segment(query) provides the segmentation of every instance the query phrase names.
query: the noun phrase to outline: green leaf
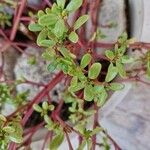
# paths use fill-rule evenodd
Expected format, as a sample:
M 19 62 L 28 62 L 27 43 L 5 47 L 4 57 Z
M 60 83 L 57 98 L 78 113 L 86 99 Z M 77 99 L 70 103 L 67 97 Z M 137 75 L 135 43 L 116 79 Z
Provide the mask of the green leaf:
M 116 66 L 118 70 L 119 75 L 123 78 L 125 78 L 127 76 L 126 73 L 123 63 L 122 65 L 118 60 L 116 63 Z
M 99 76 L 102 66 L 100 63 L 94 63 L 90 68 L 88 72 L 88 77 L 91 79 L 95 79 Z
M 65 74 L 67 74 L 69 69 L 69 68 L 68 64 L 64 63 L 59 63 L 58 65 L 58 69 L 62 70 Z
M 52 12 L 51 13 L 51 8 L 46 8 L 45 10 L 46 14 L 51 14 Z
M 77 34 L 73 31 L 69 34 L 69 40 L 74 43 L 77 43 L 79 38 Z
M 85 81 L 87 79 L 84 74 L 81 70 L 75 70 L 78 72 L 75 72 L 75 73 L 80 81 Z
M 122 90 L 124 88 L 124 84 L 118 83 L 111 83 L 109 87 L 110 89 L 115 91 L 120 90 Z
M 105 53 L 106 57 L 110 59 L 111 60 L 113 60 L 115 57 L 114 52 L 110 50 L 106 50 Z
M 45 15 L 44 11 L 40 10 L 39 10 L 37 14 L 38 18 L 43 17 L 41 16 Z
M 48 102 L 44 101 L 42 104 L 42 107 L 44 110 L 48 110 L 48 105 L 49 107 Z
M 23 136 L 22 138 L 23 132 L 23 131 L 22 127 L 20 123 L 13 123 L 12 126 L 14 127 L 15 131 L 14 133 L 9 135 L 9 138 L 12 142 L 19 143 L 23 142 Z
M 102 128 L 98 127 L 97 127 L 94 129 L 93 130 L 90 135 L 92 136 L 99 133 L 101 130 L 102 132 Z
M 42 41 L 46 39 L 47 38 L 47 34 L 48 34 L 46 29 L 43 29 L 39 34 L 37 38 L 37 43 L 40 47 L 41 46 L 40 43 Z
M 95 85 L 94 88 L 94 92 L 96 95 L 101 93 L 102 91 L 103 93 L 104 87 L 103 85 Z
M 38 104 L 34 104 L 33 107 L 34 110 L 41 113 L 43 110 L 42 109 Z
M 112 65 L 114 64 L 111 63 L 108 68 L 107 74 L 105 80 L 106 82 L 110 82 L 111 81 L 117 76 L 118 72 L 116 67 Z
M 63 47 L 58 51 L 60 51 L 62 55 L 66 58 L 71 58 L 72 56 L 71 57 L 72 54 L 68 51 L 69 50 L 64 47 Z
M 86 140 L 83 140 L 81 144 L 79 146 L 77 150 L 83 150 L 85 148 L 86 144 Z
M 59 134 L 54 137 L 54 140 L 53 138 L 49 146 L 50 150 L 57 150 L 59 146 L 60 146 L 64 139 L 64 135 L 63 132 L 59 132 Z
M 71 86 L 77 86 L 78 81 L 78 77 L 76 76 L 74 76 L 71 81 Z
M 121 47 L 117 49 L 117 51 L 120 57 L 121 56 L 122 57 L 126 51 L 127 47 L 127 46 L 128 45 L 125 44 L 121 45 Z
M 76 92 L 84 88 L 85 86 L 86 85 L 82 82 L 79 82 L 76 86 L 70 86 L 68 90 L 71 92 Z
M 53 123 L 49 116 L 48 115 L 44 115 L 44 120 L 47 124 L 52 126 L 53 124 Z
M 55 109 L 55 106 L 51 104 L 51 105 L 48 106 L 48 109 L 51 111 Z
M 84 99 L 87 101 L 92 101 L 94 98 L 94 93 L 93 89 L 94 89 L 92 85 L 86 85 L 84 89 Z
M 60 62 L 63 62 L 61 63 L 66 65 L 68 65 L 66 66 L 72 65 L 72 61 L 70 59 L 64 58 L 60 58 Z
M 97 98 L 97 105 L 100 106 L 98 107 L 103 106 L 107 99 L 108 95 L 105 89 L 104 88 L 103 92 L 100 93 Z
M 64 9 L 65 4 L 66 0 L 57 0 L 57 5 L 63 9 Z
M 131 63 L 135 60 L 133 58 L 128 56 L 129 55 L 125 55 L 121 57 L 121 61 L 123 64 L 130 63 Z
M 38 21 L 39 24 L 43 26 L 47 26 L 56 24 L 56 23 L 58 19 L 56 15 L 52 14 L 47 14 L 42 16 L 41 16 Z
M 51 8 L 51 12 L 57 15 L 58 16 L 60 16 L 60 14 L 62 11 L 59 6 L 55 3 L 54 2 Z
M 88 65 L 91 61 L 92 58 L 90 54 L 88 53 L 84 55 L 81 60 L 80 66 L 83 70 L 87 65 L 88 67 Z
M 51 47 L 55 45 L 56 43 L 54 41 L 50 40 L 43 40 L 39 42 L 40 46 L 47 47 Z
M 66 27 L 65 28 L 64 20 L 63 19 L 59 19 L 56 23 L 55 25 L 54 32 L 55 35 L 57 35 L 55 36 L 59 38 L 62 37 L 65 31 Z
M 10 134 L 12 135 L 9 135 L 9 138 L 12 142 L 19 143 L 23 142 L 23 138 L 18 136 L 19 135 L 14 134 Z
M 10 134 L 16 131 L 15 130 L 13 127 L 9 126 L 5 126 L 3 129 L 3 131 Z
M 67 5 L 66 10 L 69 12 L 73 12 L 77 10 L 82 4 L 83 0 L 71 0 L 69 4 Z
M 44 28 L 40 25 L 35 23 L 33 24 L 29 24 L 28 28 L 30 29 L 28 30 L 35 32 L 40 31 Z
M 80 28 L 84 23 L 86 23 L 89 18 L 89 16 L 88 15 L 84 15 L 80 17 L 79 17 L 75 23 L 73 27 L 74 27 L 74 30 L 76 30 Z
M 47 50 L 42 54 L 42 57 L 46 60 L 50 60 L 56 56 L 56 54 L 54 50 L 50 48 L 49 49 L 45 49 Z
M 50 72 L 52 72 L 56 69 L 58 64 L 57 61 L 54 60 L 54 61 L 50 63 L 47 67 L 47 70 Z
M 122 44 L 127 41 L 128 37 L 128 35 L 125 31 L 124 34 L 123 32 L 119 38 L 118 37 L 118 42 Z

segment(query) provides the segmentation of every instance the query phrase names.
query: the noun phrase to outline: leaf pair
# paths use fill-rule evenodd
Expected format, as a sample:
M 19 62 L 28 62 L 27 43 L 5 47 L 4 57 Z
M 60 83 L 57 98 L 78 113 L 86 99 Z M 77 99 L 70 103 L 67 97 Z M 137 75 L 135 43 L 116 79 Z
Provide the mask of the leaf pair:
M 69 37 L 68 37 L 71 42 L 76 43 L 78 42 L 79 38 L 76 32 L 75 31 L 76 30 L 80 28 L 88 19 L 89 18 L 88 15 L 84 15 L 80 17 L 79 17 L 75 23 L 73 27 L 74 31 L 73 31 L 69 34 Z
M 73 12 L 77 10 L 82 4 L 83 0 L 71 0 L 69 4 L 67 5 L 66 10 L 69 12 Z
M 100 63 L 96 63 L 92 64 L 92 65 L 88 71 L 88 78 L 93 80 L 94 79 L 95 79 L 99 76 L 102 66 Z M 89 65 L 91 61 L 92 57 L 89 53 L 88 53 L 84 55 L 81 60 L 80 67 L 83 69 Z
M 127 76 L 126 73 L 125 69 L 123 64 L 118 61 L 116 62 L 116 66 L 112 65 L 114 64 L 112 63 L 111 62 L 108 68 L 107 74 L 105 80 L 106 82 L 110 82 L 117 76 L 118 72 L 119 74 L 122 78 L 125 78 Z

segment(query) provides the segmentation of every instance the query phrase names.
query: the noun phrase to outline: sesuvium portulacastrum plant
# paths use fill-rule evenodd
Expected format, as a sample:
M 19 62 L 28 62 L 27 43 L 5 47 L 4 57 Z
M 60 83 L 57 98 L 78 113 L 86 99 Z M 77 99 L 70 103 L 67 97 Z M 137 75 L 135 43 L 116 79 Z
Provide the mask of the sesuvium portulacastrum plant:
M 70 139 L 69 135 L 72 131 L 79 136 L 79 141 L 78 150 L 83 150 L 85 147 L 90 150 L 94 150 L 97 145 L 101 150 L 102 146 L 106 150 L 111 149 L 110 145 L 112 142 L 116 150 L 120 150 L 121 149 L 117 143 L 113 140 L 101 126 L 98 119 L 98 111 L 105 103 L 108 99 L 109 93 L 123 89 L 124 85 L 121 81 L 131 81 L 130 79 L 144 83 L 139 77 L 138 70 L 142 70 L 146 75 L 150 77 L 150 52 L 143 53 L 137 58 L 131 58 L 127 52 L 127 48 L 135 48 L 148 47 L 147 44 L 139 43 L 134 43 L 134 39 L 128 39 L 127 33 L 124 32 L 118 39 L 117 42 L 112 44 L 108 43 L 106 45 L 111 48 L 106 49 L 104 55 L 100 55 L 102 59 L 98 59 L 96 50 L 101 43 L 98 43 L 98 38 L 106 37 L 94 23 L 92 28 L 93 32 L 91 35 L 90 40 L 82 40 L 86 38 L 86 34 L 79 34 L 84 28 L 86 23 L 89 19 L 94 20 L 95 16 L 92 16 L 96 13 L 94 12 L 85 15 L 85 7 L 82 0 L 72 0 L 68 1 L 64 0 L 56 0 L 56 3 L 48 3 L 51 7 L 44 10 L 39 10 L 37 14 L 26 18 L 25 17 L 19 18 L 20 13 L 16 16 L 16 20 L 22 20 L 20 19 L 30 20 L 29 30 L 34 32 L 37 37 L 37 45 L 44 49 L 42 56 L 49 64 L 46 69 L 50 72 L 61 70 L 50 83 L 43 85 L 32 82 L 25 79 L 12 83 L 12 81 L 3 81 L 0 85 L 0 106 L 6 103 L 14 104 L 17 110 L 8 116 L 0 115 L 0 149 L 4 150 L 8 149 L 13 150 L 23 147 L 30 149 L 32 138 L 35 132 L 44 126 L 48 129 L 48 133 L 45 137 L 43 147 L 44 148 L 46 141 L 50 150 L 57 150 L 65 138 L 67 140 L 69 149 L 73 150 L 72 142 Z M 43 88 L 31 101 L 27 101 L 29 91 L 21 93 L 15 93 L 15 86 L 23 83 L 31 84 L 34 86 L 42 86 Z M 61 78 L 65 80 L 66 87 L 61 98 L 57 101 L 57 105 L 50 101 L 50 97 L 46 98 L 47 95 L 54 86 L 61 81 Z M 44 121 L 26 130 L 26 124 L 28 120 L 31 121 L 30 118 L 34 109 Z M 22 43 L 15 45 L 14 39 L 17 25 L 13 24 L 12 34 L 9 41 L 3 30 L 0 30 L 0 34 L 5 35 L 6 41 L 6 45 L 11 44 L 17 48 L 19 44 L 22 45 Z M 69 116 L 67 122 L 61 117 L 62 109 L 64 103 L 68 106 Z M 125 65 L 140 63 L 143 68 L 127 70 Z M 69 15 L 78 12 L 72 25 L 69 22 Z M 28 63 L 31 65 L 35 65 L 37 60 L 34 56 L 30 56 Z M 8 22 L 0 18 L 0 24 L 3 28 Z M 25 0 L 17 6 L 23 11 Z M 103 59 L 108 65 L 105 69 L 102 62 L 102 61 Z M 79 10 L 82 9 L 83 14 L 79 17 Z M 93 128 L 86 127 L 92 122 Z M 89 5 L 89 9 L 93 11 L 93 6 Z M 101 135 L 101 139 L 96 138 L 96 135 Z M 116 80 L 116 77 L 119 77 L 120 81 Z M 94 118 L 93 123 L 91 117 L 92 115 Z M 100 79 L 103 74 L 104 79 Z M 96 4 L 95 9 L 98 9 Z
M 82 4 L 82 0 L 71 0 L 69 4 L 65 6 L 65 0 L 57 0 L 57 4 L 55 2 L 51 8 L 46 8 L 45 11 L 40 10 L 37 15 L 37 22 L 29 25 L 29 30 L 36 32 L 39 32 L 37 39 L 37 44 L 45 48 L 45 51 L 42 55 L 44 59 L 50 62 L 47 68 L 50 73 L 56 69 L 61 70 L 64 74 L 71 78 L 70 84 L 63 95 L 65 103 L 69 103 L 72 105 L 68 108 L 71 114 L 69 120 L 75 125 L 74 129 L 82 135 L 83 139 L 81 144 L 78 149 L 82 149 L 87 144 L 90 150 L 92 146 L 92 137 L 103 130 L 98 126 L 92 130 L 86 130 L 87 121 L 87 117 L 96 114 L 95 110 L 86 110 L 83 108 L 84 104 L 84 101 L 96 103 L 97 107 L 102 107 L 107 100 L 109 91 L 115 91 L 123 89 L 124 85 L 116 82 L 112 82 L 117 75 L 119 74 L 121 78 L 126 78 L 127 76 L 124 65 L 133 62 L 133 58 L 131 58 L 126 54 L 126 50 L 131 41 L 127 39 L 127 34 L 123 33 L 119 38 L 115 46 L 114 50 L 107 50 L 105 54 L 107 58 L 110 63 L 108 69 L 104 82 L 99 82 L 98 78 L 101 73 L 102 65 L 100 62 L 95 62 L 93 58 L 92 53 L 90 50 L 82 56 L 80 64 L 77 63 L 77 56 L 67 46 L 67 41 L 70 44 L 78 43 L 79 39 L 78 35 L 76 31 L 84 24 L 88 21 L 89 15 L 83 15 L 78 18 L 71 27 L 68 22 L 68 18 L 69 14 L 76 11 Z M 44 119 L 47 124 L 46 127 L 54 132 L 55 136 L 50 144 L 50 149 L 57 149 L 63 140 L 64 137 L 63 128 L 60 124 L 55 122 L 49 117 L 47 113 L 42 113 L 49 107 L 47 103 L 43 102 L 43 107 L 44 111 L 40 106 L 35 103 L 34 108 L 37 112 L 40 112 Z M 83 99 L 78 97 L 79 91 L 83 91 Z

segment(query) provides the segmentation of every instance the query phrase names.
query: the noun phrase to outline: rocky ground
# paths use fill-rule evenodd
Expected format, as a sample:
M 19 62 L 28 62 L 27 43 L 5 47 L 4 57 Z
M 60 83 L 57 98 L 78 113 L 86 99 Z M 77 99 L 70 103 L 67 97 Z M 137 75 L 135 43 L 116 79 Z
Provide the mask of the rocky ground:
M 123 93 L 116 94 L 112 101 L 113 105 L 109 104 L 105 110 L 104 108 L 104 112 L 101 112 L 100 115 L 102 114 L 101 124 L 108 132 L 117 142 L 123 150 L 150 150 L 150 144 L 149 140 L 150 134 L 150 126 L 149 128 L 150 120 L 150 110 L 149 112 L 150 100 L 149 87 L 145 85 L 139 84 L 134 84 L 132 88 L 128 87 Z M 101 29 L 102 33 L 107 36 L 103 40 L 104 42 L 108 41 L 110 42 L 115 41 L 120 34 L 127 28 L 127 24 L 125 12 L 125 0 L 104 0 L 100 11 Z M 24 75 L 26 79 L 41 82 L 45 82 L 50 79 L 46 77 L 50 74 L 44 68 L 44 62 L 41 64 L 37 63 L 37 66 L 33 66 L 30 68 L 27 64 L 28 58 L 23 55 L 18 58 L 14 68 L 14 72 L 17 79 Z M 22 87 L 18 87 L 18 91 L 25 89 L 30 89 L 33 87 L 28 87 L 24 84 Z M 40 142 L 38 142 L 38 145 L 34 145 L 32 149 L 39 149 L 40 145 Z M 110 25 L 112 23 L 113 27 L 106 28 L 105 26 Z M 40 89 L 35 88 L 35 90 L 37 93 Z M 65 145 L 59 149 L 64 149 Z M 145 30 L 146 38 L 148 35 Z M 36 93 L 32 93 L 31 97 Z M 144 25 L 148 24 L 145 21 Z M 32 49 L 34 54 L 35 49 Z M 40 55 L 37 53 L 37 58 Z M 25 51 L 31 50 L 30 48 Z M 119 98 L 123 95 L 122 99 Z M 142 34 L 142 39 L 144 36 Z M 7 65 L 10 67 L 10 64 Z M 7 66 L 6 69 L 7 71 Z M 7 110 L 8 112 L 8 107 Z

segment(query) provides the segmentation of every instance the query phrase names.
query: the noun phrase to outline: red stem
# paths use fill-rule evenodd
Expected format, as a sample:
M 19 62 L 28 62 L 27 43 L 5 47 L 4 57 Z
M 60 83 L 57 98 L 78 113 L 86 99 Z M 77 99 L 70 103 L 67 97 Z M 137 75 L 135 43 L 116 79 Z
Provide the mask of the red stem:
M 68 142 L 69 150 L 73 150 L 73 149 L 69 136 L 67 132 L 65 132 L 67 141 Z
M 25 124 L 32 113 L 33 111 L 33 107 L 32 109 L 33 104 L 37 103 L 38 104 L 47 93 L 48 92 L 54 88 L 54 86 L 60 82 L 64 76 L 65 75 L 61 72 L 59 73 L 58 73 L 54 79 L 50 82 L 48 84 L 42 91 L 38 94 L 37 95 L 31 102 L 31 103 L 27 112 L 22 120 L 22 124 L 25 125 Z
M 26 0 L 22 0 L 20 5 L 19 8 L 18 13 L 16 15 L 18 16 L 15 16 L 14 25 L 13 25 L 10 37 L 10 40 L 13 41 L 16 35 L 16 34 L 20 20 L 20 18 L 24 10 L 25 4 L 26 4 Z

